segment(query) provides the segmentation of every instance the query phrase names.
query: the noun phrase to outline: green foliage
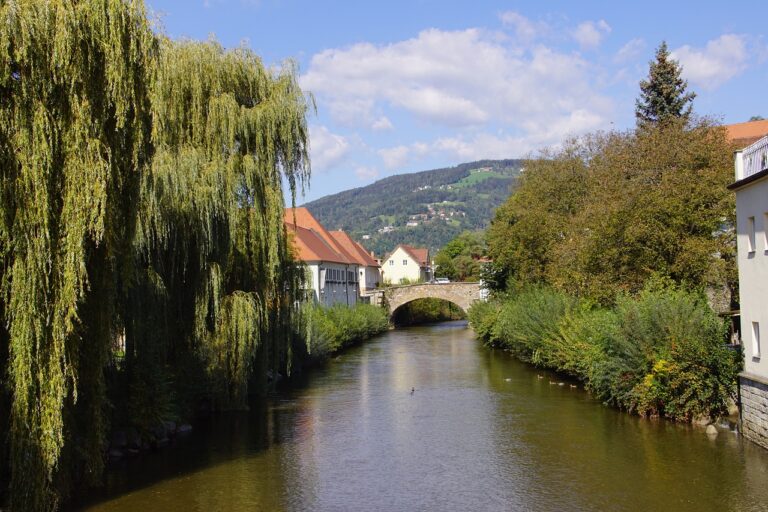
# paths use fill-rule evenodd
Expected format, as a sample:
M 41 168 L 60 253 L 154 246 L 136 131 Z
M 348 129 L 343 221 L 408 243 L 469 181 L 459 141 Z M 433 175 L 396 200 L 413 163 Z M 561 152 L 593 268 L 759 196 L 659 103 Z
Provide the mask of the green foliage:
M 653 282 L 635 298 L 623 296 L 614 308 L 606 308 L 570 297 L 547 287 L 527 287 L 498 301 L 474 304 L 469 313 L 470 322 L 478 337 L 486 343 L 509 350 L 522 360 L 569 375 L 584 382 L 586 388 L 604 402 L 643 416 L 660 416 L 679 421 L 718 416 L 726 412 L 728 402 L 734 395 L 739 364 L 738 355 L 725 347 L 726 327 L 700 296 L 677 287 Z
M 664 123 L 669 121 L 680 120 L 687 122 L 690 117 L 692 109 L 691 103 L 696 96 L 694 92 L 686 92 L 687 86 L 687 81 L 681 78 L 682 69 L 678 62 L 670 58 L 666 42 L 662 42 L 656 51 L 655 60 L 649 63 L 649 72 L 648 77 L 640 82 L 641 95 L 636 101 L 636 117 L 638 126 L 643 126 Z
M 383 308 L 367 304 L 358 304 L 352 307 L 341 305 L 326 307 L 309 304 L 305 306 L 308 319 L 307 325 L 310 332 L 307 338 L 309 353 L 316 358 L 321 358 L 339 351 L 355 343 L 366 340 L 375 335 L 384 332 L 389 328 L 388 315 Z
M 475 281 L 479 280 L 483 264 L 478 260 L 486 255 L 486 248 L 483 232 L 477 232 L 465 231 L 445 245 L 435 256 L 434 261 L 437 267 L 435 271 L 435 277 L 446 277 L 455 281 Z
M 518 160 L 490 160 L 463 164 L 455 167 L 390 176 L 367 186 L 346 191 L 313 201 L 306 205 L 319 221 L 330 228 L 343 229 L 359 240 L 365 235 L 371 236 L 363 245 L 379 254 L 389 253 L 400 243 L 429 248 L 432 254 L 464 231 L 484 229 L 492 217 L 493 210 L 505 200 L 518 175 L 522 162 Z M 464 212 L 466 216 L 449 218 L 453 223 L 442 220 L 422 222 L 417 227 L 405 227 L 410 215 L 428 213 L 427 204 L 432 204 L 436 210 L 443 208 Z M 388 233 L 378 233 L 378 229 L 389 225 L 395 226 L 395 230 Z M 490 168 L 490 171 L 477 172 L 478 168 Z
M 498 279 L 521 283 L 547 283 L 571 293 L 609 303 L 620 293 L 637 293 L 653 276 L 666 278 L 692 289 L 708 286 L 736 285 L 733 225 L 734 217 L 733 197 L 726 188 L 731 179 L 731 147 L 722 128 L 701 121 L 694 124 L 671 123 L 630 133 L 598 134 L 567 142 L 561 151 L 545 154 L 528 165 L 517 190 L 499 210 L 488 232 L 489 253 L 499 274 Z
M 447 301 L 434 298 L 424 298 L 415 300 L 403 305 L 396 310 L 393 315 L 393 323 L 396 325 L 410 325 L 443 321 L 460 320 L 467 318 L 465 312 L 457 306 Z
M 178 411 L 181 389 L 207 387 L 209 396 L 221 407 L 241 405 L 258 356 L 260 368 L 284 368 L 291 363 L 289 332 L 300 275 L 290 257 L 283 225 L 283 178 L 293 192 L 308 179 L 306 105 L 292 66 L 272 72 L 246 47 L 227 52 L 216 43 L 173 42 L 153 33 L 140 1 L 43 2 L 11 0 L 0 3 L 0 220 L 0 406 L 10 402 L 9 424 L 0 421 L 0 434 L 9 438 L 10 454 L 0 464 L 11 471 L 11 506 L 16 510 L 53 510 L 74 481 L 97 482 L 103 470 L 103 446 L 111 414 L 106 394 L 127 398 L 113 409 L 139 426 L 147 426 Z M 125 340 L 125 364 L 110 366 L 110 354 L 118 339 Z M 121 374 L 108 381 L 123 390 L 107 390 L 106 369 Z

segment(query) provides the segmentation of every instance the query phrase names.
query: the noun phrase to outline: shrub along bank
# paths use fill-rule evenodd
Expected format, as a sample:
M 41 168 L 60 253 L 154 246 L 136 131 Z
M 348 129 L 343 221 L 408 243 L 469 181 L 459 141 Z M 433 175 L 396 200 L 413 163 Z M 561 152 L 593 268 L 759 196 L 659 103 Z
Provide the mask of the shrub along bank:
M 388 315 L 383 308 L 367 304 L 358 304 L 352 307 L 340 306 L 325 307 L 317 305 L 306 305 L 304 310 L 307 320 L 306 346 L 310 357 L 314 359 L 321 359 L 339 351 L 353 344 L 370 338 L 375 335 L 385 332 L 389 329 Z
M 488 345 L 506 349 L 523 361 L 569 375 L 583 382 L 587 390 L 606 403 L 639 415 L 683 421 L 717 417 L 725 413 L 730 399 L 734 397 L 739 356 L 723 344 L 726 327 L 700 295 L 674 287 L 651 284 L 635 297 L 619 297 L 612 308 L 602 307 L 544 286 L 528 287 L 513 295 L 474 305 L 469 312 L 470 323 L 479 337 Z

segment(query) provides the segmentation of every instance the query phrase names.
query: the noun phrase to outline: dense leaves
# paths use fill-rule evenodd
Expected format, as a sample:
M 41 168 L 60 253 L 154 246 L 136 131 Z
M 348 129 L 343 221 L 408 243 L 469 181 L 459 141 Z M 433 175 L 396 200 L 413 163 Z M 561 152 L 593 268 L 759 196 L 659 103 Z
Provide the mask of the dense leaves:
M 547 283 L 566 291 L 608 303 L 619 293 L 638 293 L 650 277 L 664 277 L 691 288 L 735 286 L 736 278 L 733 243 L 733 198 L 726 188 L 731 178 L 731 149 L 723 128 L 701 121 L 693 125 L 673 123 L 628 133 L 598 134 L 567 142 L 561 150 L 548 153 L 529 163 L 516 191 L 498 211 L 488 233 L 489 254 L 508 283 Z
M 466 231 L 447 243 L 435 256 L 435 277 L 446 277 L 455 281 L 479 281 L 483 264 L 482 260 L 486 255 L 487 251 L 483 232 L 476 232 Z
M 351 307 L 340 305 L 325 307 L 318 305 L 304 305 L 304 313 L 307 318 L 306 324 L 308 331 L 307 337 L 310 356 L 314 358 L 321 358 L 339 351 L 357 342 L 363 341 L 375 335 L 386 331 L 389 327 L 389 323 L 386 310 L 380 307 L 362 303 Z
M 241 405 L 257 359 L 261 369 L 289 366 L 291 341 L 281 333 L 296 331 L 291 314 L 300 276 L 290 257 L 282 224 L 284 178 L 293 192 L 308 178 L 306 104 L 291 66 L 271 72 L 247 48 L 226 51 L 215 43 L 172 42 L 153 33 L 140 1 L 106 0 L 55 2 L 12 0 L 0 3 L 0 224 L 0 418 L 2 474 L 10 468 L 13 510 L 54 510 L 72 481 L 96 482 L 102 473 L 104 438 L 113 415 L 145 428 L 179 408 L 176 390 L 195 380 L 220 408 Z M 107 396 L 125 398 L 118 403 L 107 403 Z M 124 360 L 115 358 L 124 342 Z
M 515 294 L 489 303 L 478 303 L 471 308 L 469 316 L 471 324 L 478 336 L 488 344 L 509 350 L 522 360 L 566 374 L 583 382 L 585 387 L 604 402 L 644 416 L 663 417 L 681 421 L 716 417 L 726 412 L 729 401 L 734 398 L 739 355 L 724 346 L 725 325 L 712 311 L 701 296 L 672 286 L 662 286 L 654 281 L 635 298 L 622 296 L 614 308 L 603 308 L 546 287 L 524 287 Z

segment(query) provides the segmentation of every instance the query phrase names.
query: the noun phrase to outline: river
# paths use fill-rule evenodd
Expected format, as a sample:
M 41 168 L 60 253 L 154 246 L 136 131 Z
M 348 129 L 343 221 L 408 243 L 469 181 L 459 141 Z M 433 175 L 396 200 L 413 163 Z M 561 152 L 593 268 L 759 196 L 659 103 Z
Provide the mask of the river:
M 462 321 L 435 325 L 394 330 L 349 351 L 308 373 L 248 413 L 223 415 L 196 425 L 193 433 L 160 452 L 124 462 L 109 472 L 107 488 L 82 509 L 92 512 L 329 511 L 481 511 L 710 511 L 768 511 L 768 453 L 725 429 L 713 439 L 694 426 L 640 419 L 601 405 L 581 389 L 550 374 L 522 364 L 501 351 L 484 348 Z

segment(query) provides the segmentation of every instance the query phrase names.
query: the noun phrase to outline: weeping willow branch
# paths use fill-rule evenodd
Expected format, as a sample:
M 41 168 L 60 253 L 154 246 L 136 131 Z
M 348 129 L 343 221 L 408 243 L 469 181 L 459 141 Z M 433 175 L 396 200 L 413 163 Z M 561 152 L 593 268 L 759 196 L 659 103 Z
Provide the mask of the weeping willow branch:
M 116 335 L 124 332 L 132 403 L 152 403 L 151 370 L 164 382 L 174 379 L 173 368 L 195 359 L 213 382 L 222 382 L 219 403 L 228 407 L 243 401 L 257 356 L 268 367 L 290 364 L 290 343 L 279 332 L 290 324 L 298 282 L 282 223 L 284 179 L 293 195 L 309 178 L 306 113 L 308 107 L 292 66 L 270 71 L 248 48 L 227 51 L 215 42 L 174 42 L 152 33 L 141 0 L 7 0 L 0 2 L 0 350 L 0 407 L 10 402 L 8 430 L 12 505 L 15 510 L 53 510 L 71 480 L 97 481 L 103 469 L 102 445 L 108 422 L 104 373 Z

